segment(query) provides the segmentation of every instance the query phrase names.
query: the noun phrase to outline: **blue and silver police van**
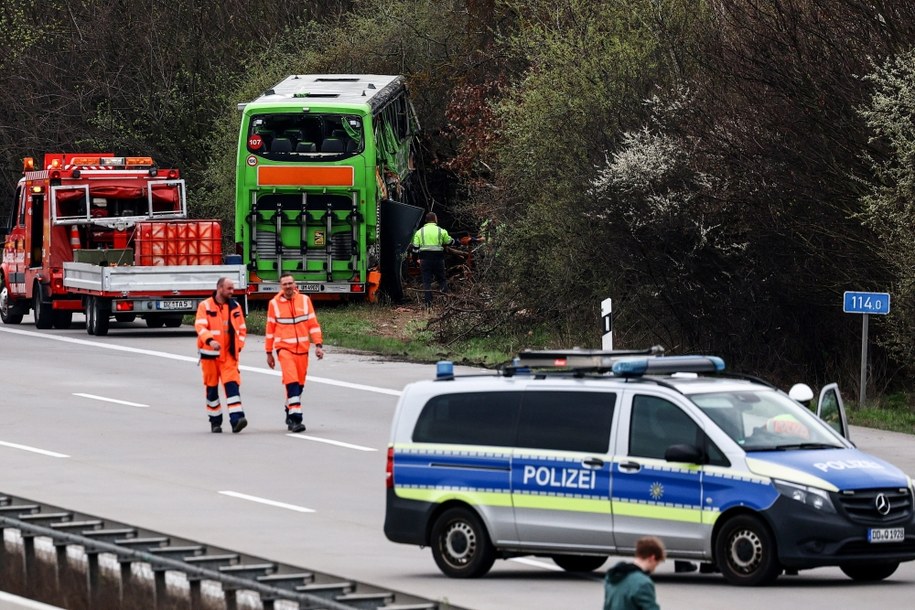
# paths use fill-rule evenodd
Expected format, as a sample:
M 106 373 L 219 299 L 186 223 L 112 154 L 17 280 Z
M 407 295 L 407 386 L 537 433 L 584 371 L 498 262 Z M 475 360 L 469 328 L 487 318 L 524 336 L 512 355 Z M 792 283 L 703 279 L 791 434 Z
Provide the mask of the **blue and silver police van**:
M 484 576 L 496 559 L 526 555 L 545 556 L 569 572 L 598 569 L 610 555 L 631 555 L 640 536 L 661 536 L 671 558 L 701 562 L 703 569 L 718 570 L 733 585 L 771 584 L 781 573 L 833 565 L 857 581 L 878 581 L 891 576 L 901 562 L 915 560 L 914 481 L 895 466 L 858 450 L 848 437 L 841 397 L 835 384 L 822 389 L 815 414 L 799 401 L 814 398 L 809 387 L 799 384 L 787 394 L 759 379 L 725 374 L 722 359 L 704 356 L 666 356 L 656 349 L 640 352 L 567 351 L 525 352 L 496 374 L 458 376 L 440 362 L 437 378 L 407 385 L 394 415 L 387 459 L 386 537 L 395 542 L 429 547 L 441 572 L 452 577 Z

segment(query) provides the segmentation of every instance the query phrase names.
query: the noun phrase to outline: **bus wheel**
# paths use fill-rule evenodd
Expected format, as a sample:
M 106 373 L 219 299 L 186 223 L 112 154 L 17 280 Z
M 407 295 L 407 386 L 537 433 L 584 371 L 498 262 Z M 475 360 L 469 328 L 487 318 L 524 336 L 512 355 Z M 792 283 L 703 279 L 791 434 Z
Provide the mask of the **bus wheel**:
M 750 515 L 738 515 L 726 521 L 719 532 L 715 542 L 715 554 L 718 566 L 726 580 L 734 585 L 755 586 L 772 584 L 782 571 L 777 556 L 775 541 L 765 524 L 757 517 Z
M 844 565 L 840 566 L 841 571 L 854 580 L 862 582 L 874 582 L 884 580 L 893 574 L 899 566 L 899 562 L 882 563 L 850 565 Z
M 5 282 L 4 276 L 0 272 L 0 319 L 5 324 L 13 325 L 20 324 L 24 315 L 20 304 L 10 298 L 9 292 Z
M 569 555 L 555 555 L 551 557 L 557 565 L 567 572 L 584 573 L 593 571 L 602 566 L 606 560 L 607 556 Z
M 52 315 L 53 311 L 50 302 L 45 302 L 42 297 L 42 292 L 40 284 L 36 282 L 33 291 L 33 312 L 36 328 L 41 329 L 50 329 L 52 326 Z
M 437 565 L 446 576 L 457 578 L 473 578 L 485 575 L 493 565 L 495 558 L 495 552 L 485 528 L 478 516 L 471 510 L 464 508 L 451 508 L 442 513 L 435 522 L 431 534 L 431 544 L 433 556 Z

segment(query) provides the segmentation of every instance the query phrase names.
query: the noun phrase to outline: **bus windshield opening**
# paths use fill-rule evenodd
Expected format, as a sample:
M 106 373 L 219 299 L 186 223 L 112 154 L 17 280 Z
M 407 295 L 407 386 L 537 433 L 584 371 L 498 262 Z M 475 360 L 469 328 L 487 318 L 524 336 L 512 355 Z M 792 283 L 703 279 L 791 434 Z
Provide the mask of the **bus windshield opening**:
M 341 158 L 352 156 L 361 153 L 364 149 L 364 131 L 362 118 L 354 115 L 305 113 L 257 114 L 251 117 L 248 129 L 247 145 L 248 151 L 272 160 L 293 161 L 315 161 L 324 160 L 328 157 Z

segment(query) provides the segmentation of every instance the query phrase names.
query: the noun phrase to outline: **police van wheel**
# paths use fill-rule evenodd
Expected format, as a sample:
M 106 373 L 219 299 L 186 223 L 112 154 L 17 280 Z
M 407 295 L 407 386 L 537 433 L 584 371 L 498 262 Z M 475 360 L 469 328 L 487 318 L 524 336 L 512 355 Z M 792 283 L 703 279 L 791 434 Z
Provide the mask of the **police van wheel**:
M 751 515 L 740 515 L 729 519 L 722 527 L 715 542 L 716 558 L 718 567 L 728 582 L 735 585 L 752 586 L 767 585 L 775 581 L 782 569 L 778 561 L 774 538 L 761 520 Z
M 488 572 L 495 560 L 495 552 L 485 528 L 479 518 L 473 511 L 463 508 L 453 508 L 445 511 L 436 521 L 431 531 L 431 542 L 433 557 L 440 570 L 447 576 L 457 578 L 472 578 L 482 576 Z
M 602 566 L 606 560 L 607 556 L 568 555 L 555 555 L 551 557 L 557 565 L 567 572 L 584 573 L 593 571 Z
M 840 566 L 841 571 L 854 580 L 864 582 L 874 582 L 884 580 L 893 574 L 899 566 L 899 562 L 890 562 L 888 563 L 877 563 L 861 565 L 846 565 Z

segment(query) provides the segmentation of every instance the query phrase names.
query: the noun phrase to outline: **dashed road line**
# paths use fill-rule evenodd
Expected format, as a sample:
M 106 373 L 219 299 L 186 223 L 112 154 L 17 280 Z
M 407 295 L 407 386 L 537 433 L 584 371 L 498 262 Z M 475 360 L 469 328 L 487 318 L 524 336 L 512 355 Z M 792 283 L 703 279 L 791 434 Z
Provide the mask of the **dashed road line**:
M 149 408 L 149 405 L 105 397 L 84 393 L 75 393 L 72 395 L 81 397 L 105 402 L 109 402 L 122 405 L 140 408 Z
M 289 437 L 323 443 L 366 452 L 373 452 L 378 449 L 369 447 L 347 443 L 345 442 L 328 439 L 306 435 L 296 434 L 287 434 Z
M 0 446 L 3 446 L 11 448 L 35 453 L 51 457 L 60 458 L 69 458 L 69 455 L 20 444 L 0 441 Z
M 218 491 L 219 494 L 271 506 L 304 513 L 312 513 L 317 512 L 313 509 L 267 499 L 231 491 Z

